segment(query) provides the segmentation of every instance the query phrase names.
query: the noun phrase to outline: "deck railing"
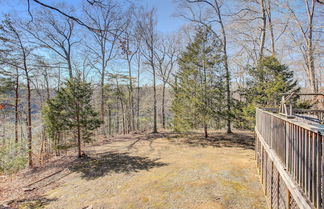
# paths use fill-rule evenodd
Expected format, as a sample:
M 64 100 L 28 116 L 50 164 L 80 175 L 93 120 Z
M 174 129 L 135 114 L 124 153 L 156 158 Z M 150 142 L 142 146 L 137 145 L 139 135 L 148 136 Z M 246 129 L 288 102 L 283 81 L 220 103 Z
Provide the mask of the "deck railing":
M 324 160 L 322 155 L 324 148 L 324 130 L 321 125 L 316 126 L 308 125 L 295 119 L 288 119 L 281 115 L 260 109 L 256 110 L 256 152 L 257 164 L 261 177 L 262 184 L 264 185 L 265 193 L 272 208 L 324 208 L 323 200 L 324 200 L 323 184 L 324 180 Z

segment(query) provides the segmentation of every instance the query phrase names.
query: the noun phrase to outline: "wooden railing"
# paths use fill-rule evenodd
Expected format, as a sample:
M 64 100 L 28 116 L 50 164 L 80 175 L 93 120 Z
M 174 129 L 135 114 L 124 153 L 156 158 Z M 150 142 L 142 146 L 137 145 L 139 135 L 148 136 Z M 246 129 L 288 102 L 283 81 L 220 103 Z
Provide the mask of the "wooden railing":
M 303 109 L 294 109 L 293 112 L 295 115 L 304 115 L 309 116 L 307 115 L 311 116 L 313 122 L 314 121 L 315 121 L 321 124 L 324 124 L 324 110 L 319 110 Z
M 322 155 L 324 148 L 324 130 L 321 125 L 308 125 L 295 119 L 288 119 L 278 114 L 267 111 L 261 109 L 257 109 L 256 114 L 256 151 L 257 165 L 261 176 L 261 180 L 268 200 L 272 208 L 324 208 L 323 200 L 324 200 L 323 184 L 324 180 L 324 160 Z

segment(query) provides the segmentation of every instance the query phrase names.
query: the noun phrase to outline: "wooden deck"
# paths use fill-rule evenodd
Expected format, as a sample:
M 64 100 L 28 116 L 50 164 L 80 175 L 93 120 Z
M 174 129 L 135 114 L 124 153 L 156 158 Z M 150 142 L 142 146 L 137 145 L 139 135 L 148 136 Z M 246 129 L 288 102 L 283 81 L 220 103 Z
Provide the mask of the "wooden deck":
M 271 208 L 298 208 L 302 209 L 313 208 L 324 208 L 323 200 L 324 198 L 323 186 L 324 178 L 324 160 L 322 155 L 324 148 L 324 125 L 312 122 L 307 122 L 303 119 L 297 117 L 293 119 L 288 119 L 281 115 L 260 109 L 257 109 L 256 122 L 256 154 L 257 164 L 262 183 L 264 187 L 264 191 Z

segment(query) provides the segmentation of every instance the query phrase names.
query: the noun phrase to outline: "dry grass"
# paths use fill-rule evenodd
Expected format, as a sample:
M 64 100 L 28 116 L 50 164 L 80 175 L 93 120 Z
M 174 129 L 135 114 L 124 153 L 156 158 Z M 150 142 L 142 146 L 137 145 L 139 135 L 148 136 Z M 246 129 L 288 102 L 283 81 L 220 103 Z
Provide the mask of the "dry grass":
M 214 132 L 208 140 L 202 139 L 200 134 L 193 133 L 188 137 L 182 137 L 172 133 L 150 134 L 118 137 L 95 146 L 87 147 L 86 152 L 89 157 L 74 162 L 69 168 L 72 173 L 58 181 L 61 185 L 38 198 L 20 202 L 20 208 L 84 208 L 88 207 L 97 208 L 217 208 L 266 208 L 265 198 L 261 189 L 256 171 L 255 165 L 252 134 L 248 132 L 241 132 L 227 136 L 221 133 Z

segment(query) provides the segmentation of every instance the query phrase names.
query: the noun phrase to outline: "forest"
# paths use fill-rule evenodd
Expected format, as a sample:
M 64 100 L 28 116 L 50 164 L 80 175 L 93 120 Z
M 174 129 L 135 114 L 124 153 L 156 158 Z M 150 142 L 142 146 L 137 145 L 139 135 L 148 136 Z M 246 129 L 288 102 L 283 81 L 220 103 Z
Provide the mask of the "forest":
M 323 49 L 322 44 L 323 24 L 323 4 L 315 1 L 282 1 L 278 0 L 240 1 L 175 1 L 177 8 L 175 16 L 186 20 L 185 24 L 173 33 L 164 33 L 157 30 L 156 26 L 158 21 L 155 8 L 138 7 L 134 2 L 102 1 L 84 1 L 81 7 L 75 8 L 64 1 L 51 6 L 36 0 L 27 3 L 28 14 L 20 16 L 5 12 L 2 16 L 0 37 L 1 45 L 1 87 L 1 170 L 18 169 L 26 164 L 32 166 L 54 154 L 59 155 L 63 150 L 78 146 L 78 155 L 82 156 L 81 144 L 90 142 L 98 136 L 105 137 L 134 132 L 151 130 L 155 134 L 161 129 L 173 129 L 178 132 L 187 132 L 191 130 L 203 128 L 208 138 L 208 129 L 226 129 L 226 133 L 231 133 L 233 128 L 246 129 L 253 128 L 254 107 L 258 105 L 263 106 L 276 106 L 280 100 L 280 94 L 295 90 L 313 93 L 318 93 L 323 85 Z M 300 106 L 310 105 L 312 101 L 299 101 Z
M 80 158 L 88 156 L 83 148 L 90 144 L 120 136 L 147 133 L 157 134 L 169 131 L 183 135 L 189 135 L 197 129 L 206 140 L 212 131 L 219 130 L 229 135 L 241 130 L 253 130 L 255 125 L 255 107 L 279 107 L 283 92 L 324 93 L 324 45 L 324 1 L 317 0 L 175 0 L 170 3 L 175 8 L 171 18 L 180 19 L 183 24 L 173 32 L 165 31 L 158 27 L 160 20 L 159 9 L 139 1 L 96 0 L 78 1 L 56 1 L 26 0 L 19 2 L 17 8 L 1 8 L 0 40 L 0 174 L 12 174 L 26 168 L 32 169 L 50 164 L 52 158 L 65 156 L 70 152 Z M 296 107 L 307 109 L 316 104 L 316 98 L 296 99 Z

